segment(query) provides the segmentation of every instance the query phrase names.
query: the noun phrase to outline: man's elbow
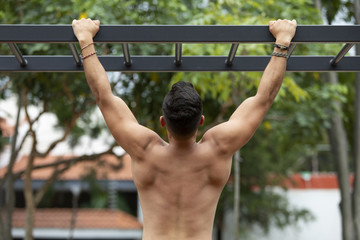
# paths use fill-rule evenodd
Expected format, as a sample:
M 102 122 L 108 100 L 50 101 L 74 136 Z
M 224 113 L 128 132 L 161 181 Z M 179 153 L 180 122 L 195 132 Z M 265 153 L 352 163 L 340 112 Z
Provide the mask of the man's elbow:
M 260 105 L 266 107 L 266 108 L 270 108 L 273 103 L 275 98 L 277 94 L 278 93 L 268 93 L 264 94 L 260 93 L 258 93 L 256 94 L 256 98 L 257 98 Z
M 111 97 L 113 97 L 112 92 L 109 96 L 109 94 L 105 94 L 100 92 L 95 92 L 97 93 L 93 93 L 95 100 L 98 106 L 100 107 L 109 105 L 109 101 L 111 100 Z

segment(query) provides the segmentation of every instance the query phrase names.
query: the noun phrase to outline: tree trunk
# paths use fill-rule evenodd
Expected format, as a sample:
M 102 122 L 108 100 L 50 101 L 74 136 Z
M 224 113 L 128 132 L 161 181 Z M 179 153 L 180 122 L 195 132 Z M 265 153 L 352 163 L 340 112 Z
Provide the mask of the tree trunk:
M 14 135 L 12 136 L 11 147 L 11 153 L 8 166 L 7 172 L 5 178 L 6 178 L 5 187 L 5 214 L 4 224 L 2 221 L 4 219 L 1 219 L 1 233 L 0 239 L 8 240 L 12 238 L 12 218 L 15 201 L 14 182 L 13 166 L 17 157 L 16 150 L 16 146 L 18 135 L 18 129 L 19 125 L 20 113 L 22 105 L 22 98 L 23 94 L 20 89 L 18 92 L 18 109 L 17 113 L 16 120 Z
M 342 219 L 342 240 L 353 240 L 354 234 L 352 218 L 352 210 L 350 184 L 349 179 L 348 150 L 348 146 L 346 133 L 342 118 L 336 111 L 332 110 L 331 116 L 332 122 L 331 120 L 330 138 L 331 148 L 336 164 L 336 168 L 341 197 L 340 208 Z M 337 74 L 333 72 L 328 72 L 326 75 L 330 84 L 338 84 L 338 78 Z M 333 103 L 337 109 L 341 110 L 341 106 L 340 102 L 334 100 Z
M 335 111 L 333 109 L 331 112 L 331 128 L 329 131 L 329 135 L 331 147 L 331 150 L 333 154 L 336 165 L 337 176 L 340 190 L 341 197 L 341 201 L 339 205 L 341 214 L 342 228 L 342 240 L 354 240 L 354 234 L 353 221 L 352 206 L 351 195 L 349 177 L 349 167 L 348 162 L 349 158 L 348 153 L 348 145 L 346 133 L 342 117 Z M 333 72 L 329 72 L 322 75 L 325 81 L 323 82 L 328 82 L 331 84 L 338 84 L 338 77 L 337 73 Z M 321 0 L 314 0 L 314 5 L 319 11 L 322 16 L 322 7 Z M 334 100 L 332 103 L 337 109 L 341 111 L 341 103 Z
M 355 99 L 355 132 L 354 137 L 355 135 L 354 146 L 354 175 L 353 196 L 353 205 L 354 209 L 353 216 L 354 231 L 356 240 L 360 240 L 360 73 L 357 72 L 355 75 L 355 92 L 356 90 Z M 354 15 L 356 24 L 360 24 L 360 0 L 354 0 Z M 356 44 L 356 55 L 360 55 L 360 44 Z
M 35 204 L 33 191 L 32 186 L 32 182 L 31 175 L 33 166 L 34 158 L 34 153 L 29 156 L 27 167 L 26 165 L 24 184 L 24 194 L 26 206 L 26 210 L 25 229 L 25 235 L 24 240 L 33 240 L 33 233 L 32 233 L 34 225 L 35 215 Z
M 322 5 L 321 0 L 314 0 L 315 9 L 316 7 L 319 11 L 320 16 L 322 16 Z
M 360 74 L 356 72 L 356 80 L 355 78 L 356 83 L 355 88 L 356 86 L 355 105 L 355 132 L 354 137 L 355 135 L 354 148 L 354 179 L 353 192 L 354 222 L 355 239 L 360 240 Z M 357 55 L 360 55 L 360 47 L 357 47 Z

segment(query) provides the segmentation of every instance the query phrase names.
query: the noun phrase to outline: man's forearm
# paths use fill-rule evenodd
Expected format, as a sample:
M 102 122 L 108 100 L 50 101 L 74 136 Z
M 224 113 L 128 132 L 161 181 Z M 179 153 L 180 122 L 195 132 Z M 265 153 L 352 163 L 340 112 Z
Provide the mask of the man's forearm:
M 285 55 L 286 57 L 287 50 L 281 46 L 289 47 L 291 41 L 295 34 L 296 30 L 296 20 L 289 21 L 289 20 L 280 20 L 269 22 L 269 29 L 272 35 L 275 37 L 277 46 L 274 47 L 274 51 L 277 56 L 272 56 L 270 61 L 264 72 L 259 85 L 257 95 L 265 104 L 271 105 L 277 94 L 281 86 L 286 70 L 287 58 L 283 57 Z
M 87 57 L 83 61 L 83 65 L 86 78 L 89 86 L 91 90 L 94 95 L 97 102 L 98 102 L 107 94 L 111 94 L 111 88 L 105 71 L 98 58 L 96 54 L 94 54 L 96 50 L 95 49 L 92 38 L 85 38 L 83 39 L 79 39 L 80 47 L 83 48 L 82 53 L 83 57 Z
M 276 96 L 280 88 L 284 78 L 286 72 L 287 58 L 283 57 L 276 56 L 272 56 L 264 72 L 259 85 L 258 88 L 257 94 L 262 96 L 266 98 L 272 102 Z M 287 40 L 282 40 L 280 39 L 275 42 L 284 46 L 289 46 L 290 42 Z M 274 52 L 285 54 L 287 53 L 287 50 L 283 50 L 279 48 L 274 47 Z

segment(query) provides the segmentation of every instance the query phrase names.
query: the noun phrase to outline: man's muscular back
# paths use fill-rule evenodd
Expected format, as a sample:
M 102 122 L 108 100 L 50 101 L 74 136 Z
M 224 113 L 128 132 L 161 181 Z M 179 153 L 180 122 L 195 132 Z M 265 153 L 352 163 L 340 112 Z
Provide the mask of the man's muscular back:
M 139 160 L 134 160 L 132 167 L 134 180 L 138 190 L 143 211 L 144 219 L 143 240 L 158 239 L 174 240 L 177 239 L 188 240 L 192 239 L 203 240 L 211 240 L 213 223 L 216 208 L 220 194 L 229 177 L 231 168 L 231 157 L 225 158 L 217 153 L 214 147 L 209 142 L 203 141 L 182 148 L 170 145 L 160 140 L 157 144 L 149 148 L 143 159 Z
M 275 52 L 266 68 L 260 81 L 256 95 L 247 99 L 237 108 L 228 121 L 214 127 L 207 131 L 200 142 L 196 144 L 197 127 L 204 123 L 201 100 L 192 85 L 181 82 L 174 84 L 172 89 L 164 99 L 163 110 L 164 116 L 160 116 L 160 123 L 168 132 L 169 144 L 165 143 L 156 133 L 138 123 L 134 115 L 122 99 L 113 95 L 106 73 L 96 55 L 93 38 L 99 30 L 100 24 L 99 20 L 83 19 L 73 21 L 73 29 L 82 50 L 84 71 L 88 83 L 110 131 L 118 143 L 132 158 L 132 169 L 135 183 L 138 189 L 144 216 L 144 240 L 172 240 L 176 239 L 187 240 L 211 240 L 212 228 L 216 206 L 221 192 L 229 176 L 231 167 L 231 158 L 234 152 L 241 148 L 252 136 L 270 107 L 281 86 L 286 70 L 286 50 L 282 47 L 288 47 L 296 31 L 296 21 L 281 20 L 269 22 L 269 28 L 276 40 Z

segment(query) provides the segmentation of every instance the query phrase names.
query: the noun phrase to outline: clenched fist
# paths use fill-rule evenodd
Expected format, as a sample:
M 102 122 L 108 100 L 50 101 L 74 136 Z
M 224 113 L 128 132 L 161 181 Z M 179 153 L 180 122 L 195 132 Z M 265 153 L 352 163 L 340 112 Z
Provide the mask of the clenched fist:
M 76 20 L 74 19 L 72 23 L 73 30 L 75 35 L 79 41 L 83 41 L 90 38 L 92 39 L 96 34 L 99 30 L 100 25 L 100 21 L 98 20 L 91 20 L 90 18 L 86 19 L 82 18 L 81 20 Z

